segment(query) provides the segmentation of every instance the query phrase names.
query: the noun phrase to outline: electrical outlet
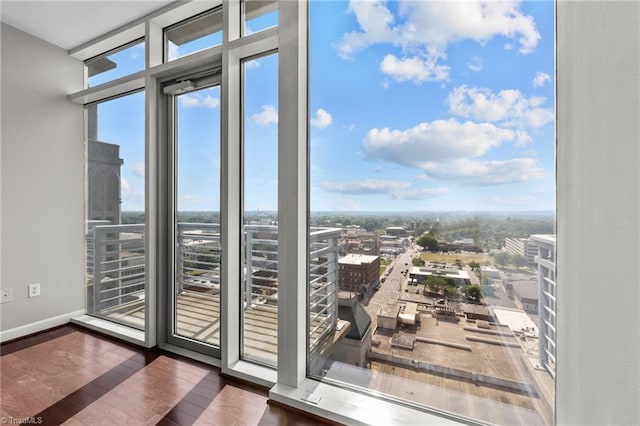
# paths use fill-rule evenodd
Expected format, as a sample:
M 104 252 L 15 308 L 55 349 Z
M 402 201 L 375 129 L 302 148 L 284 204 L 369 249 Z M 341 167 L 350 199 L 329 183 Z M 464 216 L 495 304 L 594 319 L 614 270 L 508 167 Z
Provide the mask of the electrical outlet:
M 13 301 L 12 290 L 11 288 L 5 288 L 7 289 L 2 289 L 0 293 L 0 303 L 5 303 Z
M 40 285 L 39 283 L 35 283 L 33 284 L 29 284 L 28 287 L 28 296 L 29 298 L 36 297 L 40 296 Z

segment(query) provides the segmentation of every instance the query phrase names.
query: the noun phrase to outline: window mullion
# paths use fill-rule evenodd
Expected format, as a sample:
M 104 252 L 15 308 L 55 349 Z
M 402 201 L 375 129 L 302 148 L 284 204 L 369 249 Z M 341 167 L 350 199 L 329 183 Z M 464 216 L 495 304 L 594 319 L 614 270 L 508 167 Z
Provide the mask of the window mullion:
M 221 330 L 220 341 L 223 372 L 229 374 L 240 359 L 240 299 L 240 245 L 241 239 L 240 172 L 241 144 L 240 131 L 241 118 L 240 59 L 236 52 L 229 48 L 229 41 L 238 37 L 240 29 L 240 8 L 238 2 L 223 2 L 223 35 L 221 105 L 221 211 L 220 217 L 222 254 L 221 265 Z
M 278 383 L 296 387 L 305 379 L 306 371 L 307 294 L 306 290 L 308 254 L 307 245 L 307 229 L 308 188 L 307 179 L 308 157 L 307 44 L 307 2 L 280 2 L 279 55 L 279 91 L 278 96 L 279 128 L 278 181 L 279 243 L 278 264 L 279 290 L 278 309 L 282 314 L 278 316 Z

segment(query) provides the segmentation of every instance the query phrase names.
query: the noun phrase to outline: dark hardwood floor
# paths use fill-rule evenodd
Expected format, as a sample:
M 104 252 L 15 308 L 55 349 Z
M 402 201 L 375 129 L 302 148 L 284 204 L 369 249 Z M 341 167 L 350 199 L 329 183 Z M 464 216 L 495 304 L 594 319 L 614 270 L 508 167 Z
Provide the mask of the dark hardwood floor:
M 219 369 L 156 349 L 146 350 L 97 334 L 73 325 L 67 325 L 4 344 L 0 347 L 0 413 L 2 424 L 89 425 L 157 424 L 166 425 L 330 425 L 321 419 L 268 403 L 268 391 L 222 376 Z

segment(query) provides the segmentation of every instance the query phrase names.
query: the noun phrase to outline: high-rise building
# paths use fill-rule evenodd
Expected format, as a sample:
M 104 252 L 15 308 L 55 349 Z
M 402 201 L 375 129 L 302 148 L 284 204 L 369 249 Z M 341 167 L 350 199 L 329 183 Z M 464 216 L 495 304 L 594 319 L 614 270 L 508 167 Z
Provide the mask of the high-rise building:
M 556 302 L 556 264 L 555 266 L 556 239 L 556 235 L 532 235 L 531 238 L 538 247 L 538 254 L 535 258 L 538 268 L 538 273 L 539 301 L 538 305 L 539 323 L 539 355 L 541 365 L 548 371 L 551 376 L 555 378 L 556 366 L 556 311 L 557 307 Z
M 526 257 L 529 265 L 533 266 L 537 265 L 534 259 L 538 253 L 538 249 L 534 241 L 530 238 L 509 238 L 505 238 L 505 250 L 513 255 L 522 255 Z
M 120 158 L 119 145 L 98 141 L 97 105 L 88 106 L 88 160 L 87 167 L 88 187 L 87 220 L 105 220 L 113 224 L 120 224 L 121 202 L 121 167 L 124 160 Z

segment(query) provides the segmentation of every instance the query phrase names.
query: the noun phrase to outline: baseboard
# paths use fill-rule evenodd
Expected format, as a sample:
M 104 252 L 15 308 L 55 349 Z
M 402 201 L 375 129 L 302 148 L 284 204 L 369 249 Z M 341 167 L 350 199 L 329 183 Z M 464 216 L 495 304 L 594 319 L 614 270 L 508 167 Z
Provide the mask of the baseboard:
M 33 334 L 45 330 L 69 323 L 72 318 L 85 314 L 85 309 L 67 313 L 43 320 L 0 332 L 0 343 L 6 342 L 12 340 Z

